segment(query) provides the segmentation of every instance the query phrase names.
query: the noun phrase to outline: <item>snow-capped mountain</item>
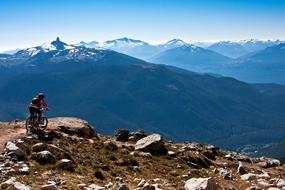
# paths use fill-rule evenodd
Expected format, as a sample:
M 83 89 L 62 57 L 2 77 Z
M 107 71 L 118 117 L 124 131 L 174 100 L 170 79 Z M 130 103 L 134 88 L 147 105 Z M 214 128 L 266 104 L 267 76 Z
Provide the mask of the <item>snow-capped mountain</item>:
M 46 43 L 40 46 L 33 47 L 22 50 L 10 56 L 0 59 L 0 66 L 5 67 L 11 67 L 20 65 L 32 67 L 45 64 L 54 63 L 70 62 L 75 63 L 77 62 L 84 63 L 104 62 L 104 58 L 112 60 L 114 64 L 123 62 L 122 59 L 137 62 L 144 62 L 131 57 L 123 55 L 114 51 L 101 49 L 89 48 L 81 46 L 70 45 L 61 41 L 58 37 L 56 40 L 50 43 Z
M 207 49 L 211 50 L 226 56 L 228 57 L 235 58 L 242 56 L 243 56 L 249 53 L 245 47 L 239 43 L 230 41 L 222 41 L 215 43 L 208 47 Z
M 100 43 L 96 41 L 86 42 L 82 41 L 77 44 L 74 45 L 77 46 L 83 46 L 89 48 L 100 48 Z
M 163 50 L 164 50 L 180 47 L 186 45 L 187 45 L 187 43 L 180 39 L 173 39 L 169 41 L 164 44 L 159 45 L 157 46 Z
M 105 41 L 103 44 L 103 47 L 111 49 L 116 48 L 134 47 L 141 46 L 149 45 L 149 44 L 143 41 L 139 40 L 132 39 L 124 37 L 125 38 L 120 38 L 118 39 Z
M 125 38 L 121 38 L 113 40 L 105 41 L 103 44 L 102 48 L 109 49 L 125 54 L 138 58 L 146 60 L 148 58 L 152 56 L 158 52 L 158 48 L 143 41 L 139 40 L 132 39 L 124 37 Z
M 69 45 L 61 41 L 60 40 L 58 36 L 56 40 L 49 43 L 45 43 L 40 46 L 33 47 L 21 50 L 14 54 L 17 57 L 32 57 L 40 53 L 46 53 L 52 51 L 57 51 L 55 50 L 61 51 L 69 49 L 73 49 L 77 46 Z
M 284 42 L 285 41 L 275 40 L 262 40 L 254 39 L 250 39 L 248 40 L 243 40 L 239 41 L 239 45 L 240 43 L 248 52 L 252 52 L 262 50 L 268 47 L 274 46 Z

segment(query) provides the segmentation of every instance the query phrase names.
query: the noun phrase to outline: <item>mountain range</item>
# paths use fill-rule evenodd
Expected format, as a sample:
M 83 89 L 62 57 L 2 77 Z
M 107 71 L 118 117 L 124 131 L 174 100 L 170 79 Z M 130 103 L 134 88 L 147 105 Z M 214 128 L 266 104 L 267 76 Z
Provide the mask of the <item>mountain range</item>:
M 248 40 L 244 40 L 237 42 L 227 41 L 223 41 L 211 44 L 207 43 L 195 42 L 196 45 L 187 43 L 179 39 L 174 39 L 162 44 L 156 45 L 152 45 L 146 42 L 140 40 L 136 40 L 124 37 L 118 39 L 105 41 L 102 45 L 96 41 L 87 42 L 81 41 L 80 43 L 73 45 L 69 45 L 71 50 L 75 47 L 81 47 L 94 48 L 98 50 L 111 50 L 144 60 L 148 62 L 171 65 L 192 71 L 233 77 L 246 82 L 255 83 L 274 83 L 285 84 L 285 78 L 283 75 L 285 65 L 284 60 L 284 52 L 282 48 L 285 41 L 277 40 L 269 40 L 265 41 L 252 39 Z M 40 46 L 18 51 L 17 53 L 11 55 L 16 55 L 15 62 L 16 64 L 26 56 L 49 50 L 51 44 L 47 43 Z M 1 62 L 4 62 L 6 57 L 9 57 L 9 54 L 0 54 Z M 23 54 L 21 58 L 19 58 L 19 54 Z M 13 64 L 10 58 L 9 64 Z
M 0 120 L 9 120 L 17 118 L 24 119 L 27 113 L 27 107 L 31 98 L 40 91 L 46 92 L 50 110 L 49 116 L 67 115 L 81 117 L 88 120 L 101 132 L 108 134 L 118 128 L 141 129 L 154 132 L 159 132 L 169 139 L 179 142 L 190 140 L 212 143 L 230 149 L 235 149 L 246 144 L 273 143 L 283 140 L 285 136 L 284 124 L 285 113 L 284 86 L 248 84 L 232 78 L 219 76 L 212 74 L 201 74 L 166 65 L 154 64 L 107 49 L 96 49 L 72 45 L 62 42 L 59 38 L 52 42 L 39 46 L 22 50 L 13 55 L 7 56 L 0 60 Z M 167 51 L 184 48 L 186 52 L 200 53 L 204 51 L 214 57 L 218 55 L 222 60 L 229 58 L 193 45 L 184 45 Z
M 109 49 L 142 59 L 149 62 L 161 64 L 166 64 L 197 72 L 217 74 L 220 75 L 234 77 L 245 82 L 256 83 L 274 83 L 285 84 L 285 78 L 283 74 L 285 68 L 284 49 L 281 48 L 284 46 L 284 41 L 278 40 L 269 40 L 265 41 L 252 39 L 248 40 L 243 40 L 238 42 L 226 41 L 217 42 L 207 46 L 201 47 L 197 45 L 187 43 L 179 39 L 174 39 L 169 41 L 164 44 L 156 45 L 151 45 L 140 40 L 135 40 L 127 38 L 122 38 L 114 40 L 108 41 L 99 47 L 106 49 Z M 202 44 L 200 43 L 196 42 L 196 44 Z M 96 46 L 98 49 L 98 44 Z

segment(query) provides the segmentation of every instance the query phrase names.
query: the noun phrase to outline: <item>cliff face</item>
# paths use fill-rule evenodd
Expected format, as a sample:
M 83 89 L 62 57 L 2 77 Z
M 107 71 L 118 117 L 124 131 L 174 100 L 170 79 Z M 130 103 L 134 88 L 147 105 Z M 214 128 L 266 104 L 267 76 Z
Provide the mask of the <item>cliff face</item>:
M 1 123 L 0 130 L 9 128 L 9 133 L 1 133 L 1 139 L 7 140 L 0 156 L 0 179 L 1 189 L 117 189 L 157 189 L 184 189 L 188 190 L 197 189 L 235 189 L 239 190 L 246 189 L 280 189 L 285 189 L 285 168 L 278 160 L 267 158 L 253 158 L 233 152 L 225 151 L 211 145 L 204 145 L 192 142 L 180 144 L 175 144 L 162 138 L 159 134 L 146 135 L 143 131 L 130 132 L 126 130 L 117 130 L 113 136 L 106 136 L 96 133 L 93 127 L 83 120 L 74 118 L 55 118 L 50 120 L 48 128 L 44 131 L 37 130 L 27 136 L 22 133 L 24 126 L 22 122 Z M 10 134 L 19 134 L 7 138 Z

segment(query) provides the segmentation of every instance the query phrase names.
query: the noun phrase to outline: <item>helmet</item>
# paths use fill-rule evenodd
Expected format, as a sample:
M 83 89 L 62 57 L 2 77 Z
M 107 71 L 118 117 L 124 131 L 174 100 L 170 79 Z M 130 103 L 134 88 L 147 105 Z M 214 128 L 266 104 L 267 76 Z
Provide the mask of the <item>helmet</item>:
M 45 97 L 44 93 L 39 93 L 37 97 L 40 98 L 45 98 Z
M 33 98 L 32 100 L 32 104 L 39 104 L 39 99 L 37 98 Z

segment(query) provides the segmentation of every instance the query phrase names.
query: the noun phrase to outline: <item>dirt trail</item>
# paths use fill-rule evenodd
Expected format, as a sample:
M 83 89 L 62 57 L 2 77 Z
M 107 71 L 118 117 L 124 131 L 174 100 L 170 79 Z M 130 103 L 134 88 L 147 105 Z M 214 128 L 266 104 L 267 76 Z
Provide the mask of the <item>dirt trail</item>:
M 0 122 L 0 152 L 3 152 L 4 147 L 6 142 L 14 140 L 21 137 L 25 136 L 26 132 L 25 126 L 23 122 Z

